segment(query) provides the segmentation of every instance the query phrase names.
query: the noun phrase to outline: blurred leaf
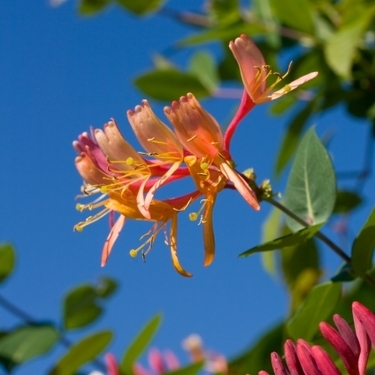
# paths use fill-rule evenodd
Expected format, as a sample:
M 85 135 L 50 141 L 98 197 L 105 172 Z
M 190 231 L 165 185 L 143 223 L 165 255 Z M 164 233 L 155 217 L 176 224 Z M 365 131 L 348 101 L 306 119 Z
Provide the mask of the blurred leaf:
M 298 147 L 287 184 L 285 196 L 285 206 L 301 218 L 311 225 L 322 223 L 327 221 L 332 211 L 335 202 L 336 186 L 335 175 L 331 160 L 324 146 L 317 136 L 313 126 L 304 135 Z M 304 227 L 289 216 L 286 218 L 287 224 L 292 231 L 296 231 Z
M 116 290 L 117 286 L 116 282 L 109 278 L 102 278 L 100 282 L 97 286 L 93 286 L 85 284 L 76 287 L 67 294 L 64 300 L 64 327 L 67 329 L 71 329 L 83 327 L 91 323 L 99 317 L 103 310 L 99 304 L 101 300 L 109 297 Z
M 315 286 L 312 290 L 292 319 L 288 322 L 287 327 L 288 332 L 292 338 L 296 340 L 302 338 L 308 341 L 312 340 L 318 331 L 318 324 L 330 317 L 340 299 L 341 291 L 341 283 L 328 282 Z
M 84 15 L 91 15 L 97 13 L 107 6 L 111 1 L 112 0 L 80 0 L 79 8 L 79 12 Z
M 206 52 L 196 52 L 193 56 L 190 62 L 190 70 L 195 76 L 199 78 L 202 84 L 206 87 L 208 91 L 213 92 L 217 87 L 219 83 L 219 78 L 215 62 L 210 54 Z
M 161 320 L 161 315 L 157 314 L 145 325 L 135 339 L 130 345 L 124 354 L 121 365 L 121 371 L 127 374 L 133 374 L 133 366 L 138 357 L 139 357 L 149 344 L 156 332 L 160 324 Z
M 283 249 L 287 247 L 302 243 L 314 236 L 315 232 L 316 233 L 324 223 L 320 223 L 315 225 L 305 228 L 294 233 L 289 234 L 285 236 L 278 238 L 266 243 L 259 245 L 248 250 L 240 254 L 239 253 L 239 257 L 246 257 L 252 254 L 259 252 L 268 251 L 272 250 Z
M 273 208 L 266 220 L 263 224 L 262 229 L 262 243 L 270 241 L 275 238 L 280 237 L 280 226 L 281 212 L 279 209 Z M 275 252 L 262 252 L 261 255 L 262 263 L 265 270 L 271 275 L 275 275 L 276 271 L 275 260 Z
M 11 273 L 13 270 L 15 263 L 15 253 L 14 249 L 12 245 L 7 243 L 2 243 L 4 244 L 0 244 L 0 283 L 6 279 Z
M 170 101 L 178 99 L 180 96 L 185 95 L 189 92 L 193 92 L 196 97 L 210 96 L 210 92 L 201 82 L 199 78 L 194 74 L 181 72 L 173 69 L 165 69 L 163 70 L 154 70 L 137 77 L 134 82 L 137 87 L 149 96 L 159 100 Z
M 349 263 L 344 263 L 338 270 L 335 274 L 331 279 L 332 282 L 347 282 L 352 281 L 356 278 L 353 275 L 353 271 L 351 265 L 347 264 Z
M 278 177 L 282 171 L 286 166 L 294 152 L 297 146 L 299 137 L 305 124 L 307 120 L 310 116 L 313 110 L 315 103 L 311 101 L 296 115 L 289 125 L 281 145 L 277 158 L 275 172 Z
M 43 325 L 39 326 L 24 326 L 16 329 L 0 337 L 0 358 L 9 370 L 15 366 L 30 360 L 47 352 L 55 345 L 59 338 L 59 333 L 55 327 L 48 325 Z
M 284 340 L 284 324 L 280 324 L 268 331 L 258 339 L 256 343 L 248 350 L 239 356 L 229 361 L 228 368 L 228 374 L 234 375 L 255 374 L 262 370 L 272 373 L 272 368 L 270 362 L 270 353 L 274 351 L 281 354 Z
M 116 0 L 120 5 L 128 10 L 133 13 L 139 15 L 143 15 L 149 13 L 154 12 L 159 9 L 162 5 L 164 1 L 165 0 L 135 0 L 137 1 L 131 0 Z
M 193 363 L 181 368 L 179 368 L 176 370 L 162 373 L 164 374 L 162 375 L 196 375 L 203 367 L 205 363 L 203 362 L 205 361 L 198 361 L 200 362 Z
M 314 33 L 314 26 L 311 5 L 308 0 L 272 0 L 271 4 L 275 17 L 279 19 L 281 22 L 294 29 L 305 33 L 313 35 Z
M 60 358 L 54 368 L 49 373 L 49 375 L 73 375 L 80 367 L 96 358 L 108 345 L 112 339 L 113 335 L 111 331 L 102 331 L 87 337 L 70 347 L 63 357 Z
M 260 35 L 266 32 L 266 27 L 252 23 L 250 24 L 242 21 L 235 25 L 226 26 L 219 28 L 209 29 L 208 31 L 204 31 L 182 40 L 178 42 L 177 47 L 184 47 L 192 45 L 197 44 L 205 43 L 215 41 L 222 41 L 227 42 L 234 39 L 243 33 L 251 36 Z
M 152 55 L 152 60 L 154 65 L 157 70 L 170 69 L 172 70 L 176 68 L 172 61 L 171 61 L 161 54 L 157 53 L 156 53 Z
M 274 102 L 272 106 L 270 108 L 270 113 L 274 115 L 280 115 L 282 114 L 290 108 L 296 103 L 296 98 L 292 95 L 287 95 L 282 97 L 278 100 Z
M 215 23 L 221 25 L 230 25 L 238 21 L 241 17 L 239 6 L 239 0 L 208 0 L 206 6 L 206 10 L 207 8 L 209 14 Z
M 358 207 L 362 202 L 362 198 L 356 193 L 350 191 L 346 191 L 342 190 L 337 192 L 336 201 L 333 210 L 334 213 L 347 213 Z
M 375 246 L 375 209 L 374 207 L 371 213 L 355 240 L 352 247 L 352 260 L 351 264 L 354 271 L 356 275 L 363 277 L 372 267 L 372 262 L 373 254 Z
M 351 69 L 358 45 L 359 45 L 361 37 L 371 19 L 369 15 L 367 11 L 358 19 L 335 32 L 327 41 L 324 47 L 324 50 L 327 63 L 336 74 L 346 79 L 351 78 Z
M 319 255 L 314 238 L 311 238 L 299 244 L 284 249 L 281 253 L 281 263 L 285 281 L 290 292 L 291 300 L 291 312 L 294 312 L 307 296 L 312 288 L 316 285 L 322 273 L 320 269 Z

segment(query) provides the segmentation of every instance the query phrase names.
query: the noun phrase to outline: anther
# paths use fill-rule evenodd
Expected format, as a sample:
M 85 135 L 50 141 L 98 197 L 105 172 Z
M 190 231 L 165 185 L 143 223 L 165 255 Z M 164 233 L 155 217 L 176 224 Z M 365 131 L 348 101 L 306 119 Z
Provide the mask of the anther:
M 129 253 L 131 257 L 135 258 L 136 257 L 138 252 L 136 251 L 138 250 L 131 249 Z
M 193 212 L 189 213 L 189 219 L 192 221 L 196 221 L 198 217 L 198 214 L 196 212 Z

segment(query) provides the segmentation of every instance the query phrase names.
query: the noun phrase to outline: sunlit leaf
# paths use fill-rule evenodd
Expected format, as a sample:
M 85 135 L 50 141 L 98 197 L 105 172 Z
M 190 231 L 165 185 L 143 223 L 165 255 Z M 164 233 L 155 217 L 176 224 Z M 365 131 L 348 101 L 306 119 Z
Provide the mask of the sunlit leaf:
M 208 8 L 208 12 L 211 17 L 216 24 L 223 25 L 229 25 L 234 23 L 240 19 L 241 15 L 239 7 L 239 0 L 210 0 Z
M 135 14 L 139 15 L 143 15 L 149 13 L 154 12 L 159 9 L 162 5 L 164 1 L 165 0 L 116 0 L 118 3 L 129 11 Z
M 39 326 L 24 326 L 16 329 L 0 337 L 0 357 L 2 358 L 2 362 L 7 365 L 8 369 L 37 357 L 46 353 L 55 345 L 59 338 L 59 333 L 56 328 L 50 325 L 43 325 Z
M 185 95 L 189 92 L 193 92 L 196 97 L 210 96 L 210 92 L 197 76 L 191 73 L 186 73 L 171 69 L 164 69 L 162 70 L 154 70 L 137 77 L 134 82 L 136 86 L 146 94 L 155 99 L 166 101 L 170 101 L 178 99 L 180 96 Z
M 275 17 L 288 26 L 296 30 L 309 34 L 314 35 L 314 26 L 311 5 L 308 0 L 272 0 L 271 3 L 272 7 Z
M 308 341 L 313 339 L 313 338 L 318 331 L 318 325 L 320 322 L 330 318 L 340 298 L 341 292 L 341 283 L 327 282 L 314 287 L 299 309 L 288 323 L 287 328 L 289 335 L 294 339 L 302 338 Z
M 133 374 L 133 365 L 137 359 L 147 347 L 154 336 L 160 324 L 161 320 L 161 315 L 157 314 L 145 325 L 135 339 L 130 345 L 124 354 L 121 365 L 121 371 L 127 374 Z
M 112 0 L 80 0 L 79 8 L 79 12 L 82 14 L 87 15 L 91 15 L 99 12 L 108 5 L 111 1 Z
M 219 83 L 219 79 L 217 69 L 215 62 L 210 54 L 206 52 L 198 52 L 194 54 L 190 62 L 190 71 L 197 77 L 198 77 L 205 87 L 212 93 L 217 87 Z
M 322 223 L 327 221 L 333 209 L 336 198 L 336 183 L 334 169 L 330 158 L 324 146 L 317 136 L 313 126 L 306 133 L 299 144 L 287 184 L 284 203 L 287 208 L 311 225 Z M 287 218 L 287 224 L 292 231 L 296 231 L 304 227 L 289 216 Z
M 285 328 L 283 324 L 279 324 L 265 333 L 247 350 L 244 353 L 229 361 L 228 368 L 228 373 L 232 375 L 256 374 L 261 370 L 267 371 L 273 374 L 270 361 L 270 353 L 274 351 L 280 353 L 282 352 L 282 346 L 285 339 L 284 336 L 284 330 Z
M 371 213 L 358 235 L 353 244 L 352 249 L 352 260 L 351 264 L 355 273 L 360 276 L 364 276 L 372 267 L 372 262 L 373 254 L 375 247 L 375 209 L 374 207 Z
M 193 363 L 181 368 L 179 368 L 176 370 L 162 373 L 164 374 L 162 375 L 195 375 L 202 369 L 204 365 L 204 361 L 198 361 L 200 362 Z
M 15 252 L 11 244 L 3 243 L 5 244 L 0 244 L 0 282 L 4 281 L 12 272 L 15 264 Z
M 351 211 L 356 208 L 362 203 L 362 199 L 357 193 L 349 191 L 342 190 L 337 192 L 336 201 L 334 207 L 333 212 L 338 213 L 346 213 Z
M 99 283 L 96 287 L 96 291 L 97 295 L 103 298 L 107 298 L 111 296 L 117 289 L 118 287 L 117 283 L 114 279 L 107 277 L 101 277 Z
M 280 237 L 280 226 L 281 210 L 274 208 L 270 213 L 267 218 L 262 227 L 262 243 L 270 241 L 275 238 Z M 261 252 L 262 259 L 262 263 L 265 270 L 271 275 L 275 275 L 276 271 L 275 258 L 275 252 Z
M 361 40 L 361 37 L 367 26 L 370 20 L 368 13 L 364 13 L 362 17 L 358 18 L 353 22 L 335 32 L 328 40 L 324 48 L 327 63 L 336 74 L 344 78 L 349 79 L 351 75 L 351 69 L 353 61 L 354 60 L 357 48 Z
M 304 242 L 314 236 L 314 235 L 319 229 L 323 223 L 312 226 L 308 227 L 298 231 L 279 238 L 273 240 L 269 242 L 259 245 L 248 250 L 240 254 L 239 253 L 239 257 L 246 257 L 254 253 L 281 249 L 298 244 Z
M 113 335 L 111 331 L 101 331 L 87 337 L 70 347 L 64 356 L 60 358 L 54 368 L 50 371 L 49 375 L 73 375 L 81 366 L 94 359 L 106 348 L 112 339 Z

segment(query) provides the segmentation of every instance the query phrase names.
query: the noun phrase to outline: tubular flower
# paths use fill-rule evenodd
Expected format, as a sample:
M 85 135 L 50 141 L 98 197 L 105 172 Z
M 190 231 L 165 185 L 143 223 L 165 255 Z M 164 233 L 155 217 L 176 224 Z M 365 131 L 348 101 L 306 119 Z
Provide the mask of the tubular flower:
M 230 42 L 229 47 L 238 63 L 245 88 L 250 98 L 254 103 L 258 104 L 274 100 L 292 91 L 301 85 L 317 76 L 318 72 L 309 73 L 286 85 L 282 89 L 274 90 L 274 87 L 285 78 L 289 71 L 282 76 L 278 73 L 273 72 L 269 65 L 266 65 L 262 54 L 255 44 L 250 38 L 243 34 L 241 36 Z M 276 81 L 267 89 L 266 82 L 267 78 L 273 74 L 277 76 Z
M 157 117 L 151 109 L 147 100 L 143 100 L 141 105 L 136 106 L 134 111 L 128 110 L 127 115 L 130 124 L 139 142 L 149 155 L 161 162 L 154 164 L 148 164 L 151 169 L 153 165 L 157 167 L 166 166 L 170 168 L 160 177 L 148 192 L 144 204 L 145 211 L 149 209 L 150 203 L 157 189 L 169 178 L 177 171 L 183 161 L 183 148 L 172 131 L 161 121 Z
M 164 200 L 152 200 L 149 209 L 150 215 L 150 219 L 145 219 L 143 215 L 139 212 L 136 200 L 132 193 L 128 190 L 125 195 L 114 192 L 109 193 L 110 198 L 104 202 L 105 207 L 109 210 L 119 213 L 121 215 L 108 236 L 103 248 L 102 257 L 102 266 L 106 263 L 116 239 L 124 224 L 126 219 L 145 220 L 154 223 L 150 231 L 141 237 L 141 239 L 146 238 L 142 244 L 136 249 L 129 250 L 132 257 L 137 256 L 138 252 L 141 252 L 143 260 L 151 249 L 158 234 L 161 230 L 166 231 L 167 224 L 170 222 L 169 238 L 166 237 L 166 243 L 170 249 L 173 265 L 177 272 L 183 276 L 190 277 L 193 275 L 183 269 L 179 261 L 177 253 L 177 233 L 178 213 L 183 210 L 200 195 L 200 192 L 195 192 L 176 198 Z
M 283 75 L 273 71 L 270 66 L 266 64 L 263 55 L 253 41 L 243 34 L 233 41 L 230 41 L 229 46 L 239 66 L 242 79 L 245 88 L 239 108 L 236 114 L 229 125 L 226 132 L 224 141 L 226 149 L 229 149 L 230 141 L 238 124 L 255 105 L 274 100 L 294 90 L 303 84 L 317 76 L 319 72 L 312 72 L 303 76 L 279 89 L 274 89 L 289 73 L 292 64 L 290 64 L 287 72 Z M 275 82 L 269 87 L 267 87 L 267 79 L 273 74 L 276 78 Z
M 349 375 L 365 375 L 367 363 L 370 354 L 371 344 L 375 347 L 375 315 L 368 309 L 358 302 L 353 302 L 352 309 L 355 330 L 354 332 L 345 320 L 336 314 L 333 319 L 338 330 L 336 330 L 328 324 L 324 322 L 320 323 L 319 327 L 322 334 L 338 354 L 342 361 Z M 280 356 L 274 352 L 271 355 L 271 361 L 273 370 L 275 375 L 340 375 L 341 373 L 327 353 L 318 345 L 310 346 L 306 341 L 299 339 L 296 345 L 290 340 L 287 340 L 284 346 L 285 360 L 286 365 L 284 365 Z M 269 375 L 264 371 L 260 371 L 258 375 Z
M 148 353 L 148 361 L 150 369 L 145 369 L 141 364 L 137 363 L 133 366 L 133 371 L 135 375 L 161 375 L 178 369 L 180 366 L 178 359 L 172 351 L 168 350 L 162 352 L 155 348 L 151 348 Z
M 255 194 L 243 178 L 237 173 L 233 167 L 233 162 L 229 153 L 224 147 L 223 136 L 219 125 L 213 117 L 206 111 L 201 106 L 193 94 L 190 93 L 180 98 L 179 102 L 174 101 L 170 107 L 165 107 L 164 112 L 173 126 L 180 142 L 192 155 L 196 156 L 197 160 L 201 167 L 200 172 L 190 169 L 194 179 L 201 179 L 196 173 L 206 173 L 210 168 L 218 171 L 222 174 L 224 178 L 232 182 L 235 187 L 249 204 L 256 210 L 260 208 Z

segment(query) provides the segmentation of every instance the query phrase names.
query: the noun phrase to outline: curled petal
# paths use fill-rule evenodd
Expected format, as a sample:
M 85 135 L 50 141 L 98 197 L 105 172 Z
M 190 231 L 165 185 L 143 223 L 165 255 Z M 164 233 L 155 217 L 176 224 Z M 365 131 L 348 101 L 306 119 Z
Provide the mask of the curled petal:
M 216 198 L 216 194 L 212 194 L 214 195 L 207 196 L 207 201 L 205 209 L 203 225 L 204 247 L 205 253 L 204 266 L 209 266 L 212 262 L 214 258 L 215 252 L 215 242 L 213 226 L 213 209 Z
M 83 180 L 92 185 L 99 185 L 103 184 L 108 183 L 108 178 L 103 172 L 95 163 L 86 153 L 82 153 L 81 155 L 75 158 L 75 164 L 77 169 Z
M 193 276 L 193 275 L 185 270 L 184 269 L 181 265 L 178 258 L 177 251 L 177 215 L 176 215 L 172 218 L 171 222 L 171 226 L 169 242 L 170 249 L 171 253 L 172 261 L 174 267 L 179 274 L 186 277 L 190 277 Z
M 336 313 L 333 317 L 334 322 L 340 334 L 345 341 L 351 349 L 355 356 L 358 357 L 360 352 L 360 348 L 358 340 L 352 329 L 350 327 L 348 323 L 342 318 L 337 314 Z
M 105 266 L 114 244 L 116 241 L 125 223 L 126 218 L 122 215 L 120 215 L 120 216 L 115 223 L 110 232 L 106 240 L 102 251 L 101 266 Z
M 312 375 L 321 375 L 321 374 L 316 365 L 316 363 L 311 354 L 311 349 L 307 343 L 303 340 L 299 339 L 297 343 L 297 354 L 300 361 L 301 366 L 305 374 Z
M 260 209 L 260 204 L 259 206 L 258 200 L 254 192 L 251 188 L 246 182 L 230 165 L 223 161 L 220 165 L 220 169 L 226 178 L 230 180 L 238 191 L 246 201 L 253 209 L 258 210 Z

